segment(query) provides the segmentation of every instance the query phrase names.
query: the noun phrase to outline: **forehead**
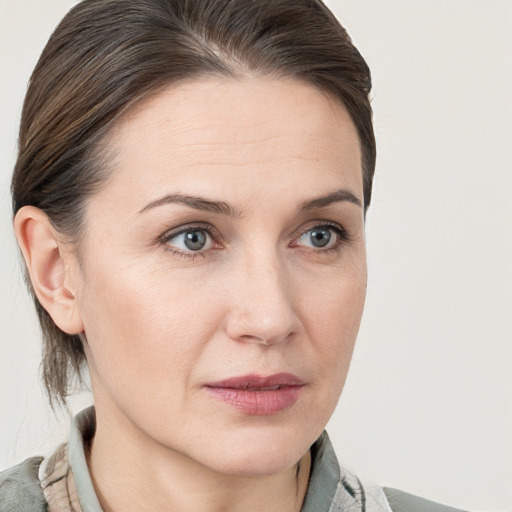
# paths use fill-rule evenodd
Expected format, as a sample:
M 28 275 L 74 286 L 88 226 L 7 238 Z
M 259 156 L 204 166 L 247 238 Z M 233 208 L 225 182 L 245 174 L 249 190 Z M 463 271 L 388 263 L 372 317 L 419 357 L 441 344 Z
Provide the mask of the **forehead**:
M 242 186 L 248 178 L 264 183 L 289 183 L 290 176 L 307 181 L 308 176 L 301 172 L 309 169 L 317 174 L 322 168 L 326 178 L 332 177 L 359 190 L 362 186 L 361 153 L 356 129 L 343 104 L 333 100 L 316 88 L 293 79 L 243 78 L 211 78 L 175 84 L 144 100 L 125 115 L 112 132 L 109 142 L 115 156 L 113 180 L 117 187 L 136 186 L 139 193 L 149 199 L 174 182 L 179 187 L 193 186 L 194 190 L 217 186 L 225 191 L 225 185 Z

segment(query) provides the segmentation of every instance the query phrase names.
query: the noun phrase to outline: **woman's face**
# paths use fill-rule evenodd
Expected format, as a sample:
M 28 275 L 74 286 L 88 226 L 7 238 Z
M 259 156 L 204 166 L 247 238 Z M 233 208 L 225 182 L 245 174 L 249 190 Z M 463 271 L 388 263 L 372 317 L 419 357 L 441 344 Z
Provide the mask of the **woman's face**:
M 357 133 L 345 109 L 315 89 L 297 81 L 248 78 L 243 80 L 211 79 L 177 84 L 142 103 L 124 118 L 111 136 L 113 175 L 87 205 L 84 250 L 77 275 L 78 303 L 88 342 L 86 348 L 100 428 L 108 423 L 140 446 L 161 448 L 220 472 L 235 474 L 272 474 L 294 465 L 321 433 L 333 411 L 344 384 L 362 312 L 366 285 L 361 156 Z

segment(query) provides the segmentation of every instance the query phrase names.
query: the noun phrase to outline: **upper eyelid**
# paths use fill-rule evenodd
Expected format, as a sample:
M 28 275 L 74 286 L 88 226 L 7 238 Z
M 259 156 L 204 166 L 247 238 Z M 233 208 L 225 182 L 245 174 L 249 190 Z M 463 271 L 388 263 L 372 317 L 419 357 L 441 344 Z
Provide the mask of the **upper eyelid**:
M 348 232 L 342 224 L 338 222 L 318 219 L 310 222 L 308 227 L 304 228 L 299 228 L 300 236 L 316 227 L 329 227 L 337 230 L 348 236 Z
M 212 225 L 205 223 L 199 222 L 197 223 L 191 223 L 185 224 L 166 230 L 163 234 L 158 237 L 160 241 L 168 240 L 186 232 L 194 230 L 203 230 L 209 233 L 212 237 L 216 236 L 220 236 L 220 234 L 216 228 Z

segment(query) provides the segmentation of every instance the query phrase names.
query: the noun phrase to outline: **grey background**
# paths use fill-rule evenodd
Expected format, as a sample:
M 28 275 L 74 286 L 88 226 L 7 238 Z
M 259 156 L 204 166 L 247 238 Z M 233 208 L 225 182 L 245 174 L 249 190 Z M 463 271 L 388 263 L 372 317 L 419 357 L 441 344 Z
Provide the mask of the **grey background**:
M 512 101 L 512 2 L 508 0 L 332 0 L 327 2 L 345 25 L 373 70 L 374 81 L 373 101 L 379 154 L 373 203 L 368 217 L 369 289 L 365 315 L 349 378 L 338 409 L 327 428 L 342 462 L 367 479 L 404 489 L 463 509 L 504 511 L 512 509 Z M 53 27 L 74 2 L 63 0 L 0 0 L 0 241 L 0 469 L 48 449 L 65 436 L 68 419 L 64 412 L 54 418 L 41 393 L 37 375 L 39 360 L 39 331 L 24 286 L 11 227 L 8 183 L 15 156 L 17 124 L 28 77 Z M 70 402 L 74 412 L 91 399 L 84 393 Z

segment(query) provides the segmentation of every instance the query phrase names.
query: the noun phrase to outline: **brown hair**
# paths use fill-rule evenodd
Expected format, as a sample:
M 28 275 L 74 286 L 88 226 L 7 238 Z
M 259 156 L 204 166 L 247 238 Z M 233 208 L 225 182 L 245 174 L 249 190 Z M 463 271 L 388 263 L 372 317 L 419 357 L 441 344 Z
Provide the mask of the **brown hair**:
M 82 232 L 85 202 L 108 177 L 105 153 L 101 148 L 106 134 L 123 113 L 150 92 L 181 80 L 208 75 L 293 77 L 317 87 L 345 105 L 357 129 L 361 145 L 365 209 L 370 202 L 376 152 L 369 97 L 371 81 L 368 67 L 343 28 L 320 0 L 84 0 L 73 8 L 61 22 L 49 40 L 33 72 L 23 108 L 19 139 L 19 153 L 12 180 L 13 214 L 26 205 L 32 205 L 44 211 L 56 229 L 72 242 L 78 243 Z M 42 376 L 49 398 L 65 403 L 71 377 L 78 376 L 85 358 L 81 337 L 66 334 L 57 327 L 31 290 L 43 332 Z

